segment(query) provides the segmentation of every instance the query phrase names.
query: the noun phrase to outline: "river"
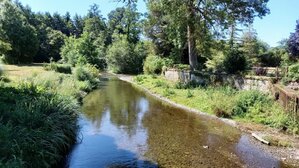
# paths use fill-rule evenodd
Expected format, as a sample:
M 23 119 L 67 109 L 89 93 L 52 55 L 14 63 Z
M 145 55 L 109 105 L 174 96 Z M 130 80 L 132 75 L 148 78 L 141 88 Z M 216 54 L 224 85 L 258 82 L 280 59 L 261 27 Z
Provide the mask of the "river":
M 261 150 L 251 143 L 248 136 L 244 134 L 237 129 L 210 117 L 197 115 L 168 105 L 146 94 L 141 90 L 136 88 L 129 83 L 114 78 L 108 77 L 102 82 L 101 88 L 84 97 L 82 109 L 83 112 L 79 120 L 79 124 L 81 128 L 78 137 L 78 142 L 68 157 L 66 167 L 75 168 L 90 168 L 147 167 L 222 167 L 232 168 L 242 167 L 263 168 L 284 167 L 281 162 L 265 152 Z

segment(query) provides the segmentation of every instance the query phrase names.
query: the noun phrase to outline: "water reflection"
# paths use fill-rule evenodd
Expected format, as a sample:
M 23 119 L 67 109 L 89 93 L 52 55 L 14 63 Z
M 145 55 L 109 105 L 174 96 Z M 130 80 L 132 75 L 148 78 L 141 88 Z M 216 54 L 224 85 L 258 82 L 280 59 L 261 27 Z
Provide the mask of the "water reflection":
M 131 135 L 136 134 L 136 130 L 138 125 L 138 119 L 142 117 L 138 114 L 146 112 L 147 108 L 145 98 L 141 97 L 134 89 L 127 89 L 129 84 L 124 82 L 120 82 L 116 80 L 109 81 L 109 84 L 103 89 L 93 92 L 84 99 L 83 104 L 83 111 L 87 118 L 93 122 L 97 129 L 101 128 L 102 117 L 107 111 L 110 115 L 110 120 L 112 124 L 127 131 L 128 135 L 133 136 Z
M 141 92 L 134 88 L 128 83 L 117 80 L 110 80 L 105 82 L 101 89 L 93 92 L 84 99 L 82 109 L 84 113 L 81 118 L 80 123 L 83 141 L 75 147 L 69 158 L 69 167 L 159 167 L 257 167 L 280 166 L 280 162 L 261 151 L 244 138 L 238 130 L 222 123 L 217 120 L 197 115 L 172 107 L 166 105 Z

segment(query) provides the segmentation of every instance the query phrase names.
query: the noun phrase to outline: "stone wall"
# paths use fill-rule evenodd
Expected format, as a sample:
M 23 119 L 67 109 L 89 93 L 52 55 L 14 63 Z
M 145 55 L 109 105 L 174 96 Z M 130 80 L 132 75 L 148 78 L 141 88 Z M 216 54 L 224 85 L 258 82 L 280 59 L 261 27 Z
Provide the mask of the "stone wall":
M 267 77 L 262 78 L 260 77 L 244 77 L 236 75 L 218 74 L 214 74 L 202 72 L 192 73 L 191 72 L 187 70 L 182 70 L 170 69 L 166 71 L 165 70 L 164 76 L 165 74 L 166 79 L 176 82 L 181 82 L 186 83 L 191 81 L 195 81 L 200 84 L 206 85 L 207 84 L 228 85 L 230 85 L 238 89 L 243 90 L 259 90 L 263 92 L 271 92 L 271 88 L 272 86 L 271 82 L 271 78 Z

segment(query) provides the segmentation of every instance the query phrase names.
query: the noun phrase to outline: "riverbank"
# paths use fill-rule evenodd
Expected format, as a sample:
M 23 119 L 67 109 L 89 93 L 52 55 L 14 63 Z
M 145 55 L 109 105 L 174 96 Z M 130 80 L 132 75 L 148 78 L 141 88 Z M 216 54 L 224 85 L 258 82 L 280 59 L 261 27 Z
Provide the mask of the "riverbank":
M 95 87 L 95 83 L 98 76 L 98 72 L 91 73 L 86 69 L 79 67 L 73 70 L 73 74 L 60 73 L 53 71 L 46 71 L 42 64 L 35 64 L 31 65 L 4 65 L 4 76 L 0 81 L 0 137 L 1 141 L 0 150 L 0 167 L 57 167 L 68 153 L 72 146 L 76 143 L 78 127 L 77 122 L 79 110 L 79 101 L 90 91 Z
M 273 128 L 247 120 L 235 119 L 234 120 L 230 119 L 217 118 L 214 114 L 210 113 L 205 113 L 197 108 L 191 107 L 187 105 L 183 105 L 179 102 L 172 99 L 164 95 L 160 92 L 152 88 L 145 84 L 141 84 L 133 80 L 134 76 L 118 75 L 120 79 L 128 82 L 133 84 L 133 85 L 142 89 L 151 95 L 169 104 L 188 111 L 202 115 L 207 116 L 221 120 L 230 125 L 236 127 L 249 136 L 253 133 L 257 134 L 263 137 L 269 138 L 272 142 L 276 141 L 278 146 L 270 146 L 262 144 L 254 139 L 253 137 L 249 140 L 261 149 L 265 150 L 266 152 L 270 153 L 276 158 L 282 161 L 288 165 L 291 165 L 295 167 L 299 165 L 299 146 L 298 135 L 287 134 L 282 131 L 278 129 Z M 188 99 L 188 91 L 185 92 L 186 96 L 182 97 L 182 99 Z M 279 146 L 285 146 L 283 147 L 277 147 Z

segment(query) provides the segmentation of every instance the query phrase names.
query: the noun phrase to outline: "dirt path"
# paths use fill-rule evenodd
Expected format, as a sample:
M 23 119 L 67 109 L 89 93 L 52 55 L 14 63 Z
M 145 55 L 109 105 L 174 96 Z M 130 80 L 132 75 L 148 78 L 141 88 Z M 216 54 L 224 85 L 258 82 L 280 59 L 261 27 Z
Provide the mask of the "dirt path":
M 244 134 L 248 134 L 251 138 L 250 141 L 256 145 L 256 146 L 270 154 L 277 159 L 282 161 L 283 163 L 288 165 L 291 167 L 299 167 L 299 135 L 294 135 L 286 134 L 282 131 L 272 128 L 259 124 L 248 123 L 238 122 L 233 120 L 227 119 L 219 118 L 213 115 L 208 114 L 195 109 L 190 108 L 174 102 L 160 95 L 153 93 L 148 89 L 136 84 L 133 80 L 134 76 L 128 75 L 117 75 L 118 78 L 124 81 L 131 83 L 136 86 L 142 89 L 149 94 L 155 97 L 172 105 L 191 112 L 196 113 L 200 115 L 208 116 L 214 118 L 216 118 L 224 122 L 241 130 Z M 254 133 L 261 137 L 266 137 L 271 139 L 271 143 L 275 142 L 276 144 L 285 147 L 281 147 L 270 145 L 266 145 L 257 140 L 253 136 L 252 138 L 252 133 Z

